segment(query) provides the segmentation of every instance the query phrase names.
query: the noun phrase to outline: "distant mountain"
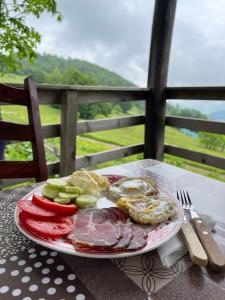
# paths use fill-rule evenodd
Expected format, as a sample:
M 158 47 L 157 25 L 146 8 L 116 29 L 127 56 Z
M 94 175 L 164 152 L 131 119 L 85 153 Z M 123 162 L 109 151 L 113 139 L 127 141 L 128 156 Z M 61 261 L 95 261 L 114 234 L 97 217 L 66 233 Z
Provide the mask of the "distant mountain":
M 219 121 L 225 121 L 225 102 L 223 101 L 208 101 L 188 100 L 174 100 L 176 101 L 172 101 L 172 103 L 176 103 L 182 108 L 196 109 L 197 110 L 206 115 L 209 119 Z M 171 103 L 170 100 L 169 103 Z
M 190 100 L 173 100 L 172 103 L 176 103 L 181 107 L 189 108 L 193 108 L 198 110 L 205 114 L 209 115 L 211 113 L 218 111 L 225 111 L 225 102 L 223 101 L 214 101 Z
M 45 54 L 39 54 L 36 60 L 32 64 L 25 60 L 22 64 L 22 68 L 14 72 L 18 75 L 22 75 L 26 76 L 31 74 L 38 83 L 63 83 L 60 77 L 66 72 L 68 72 L 68 70 L 77 72 L 76 77 L 83 77 L 82 79 L 68 84 L 86 84 L 90 83 L 90 85 L 113 86 L 122 86 L 126 87 L 130 86 L 134 86 L 134 84 L 117 74 L 95 64 L 89 63 L 89 62 L 77 59 L 59 57 L 55 55 Z
M 225 122 L 225 110 L 220 110 L 222 111 L 215 111 L 211 113 L 208 114 L 209 119 L 218 121 L 222 121 Z

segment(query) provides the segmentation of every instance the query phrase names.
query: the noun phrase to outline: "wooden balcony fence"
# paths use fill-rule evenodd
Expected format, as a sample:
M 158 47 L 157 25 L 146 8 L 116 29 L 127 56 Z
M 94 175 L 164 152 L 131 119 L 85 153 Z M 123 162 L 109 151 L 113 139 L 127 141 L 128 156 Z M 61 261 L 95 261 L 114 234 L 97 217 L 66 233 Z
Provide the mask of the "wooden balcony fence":
M 61 124 L 47 125 L 43 126 L 44 138 L 61 137 L 60 157 L 59 161 L 48 165 L 48 169 L 49 175 L 58 174 L 65 176 L 69 174 L 75 169 L 83 168 L 93 165 L 131 155 L 144 152 L 144 157 L 162 160 L 164 153 L 166 153 L 215 167 L 225 169 L 225 159 L 169 145 L 164 145 L 164 135 L 165 125 L 180 128 L 186 128 L 195 131 L 203 131 L 220 134 L 225 134 L 225 123 L 204 120 L 170 116 L 165 115 L 166 99 L 203 100 L 225 100 L 225 87 L 167 87 L 167 78 L 169 58 L 176 4 L 176 0 L 156 0 L 153 22 L 151 40 L 148 80 L 147 88 L 119 88 L 41 85 L 38 86 L 38 93 L 41 104 L 61 104 Z M 76 158 L 76 136 L 82 133 L 93 132 L 138 125 L 145 124 L 145 137 L 143 143 L 80 157 Z M 77 113 L 79 104 L 127 101 L 139 101 L 143 99 L 146 103 L 146 110 L 145 115 L 100 120 L 84 121 L 77 121 Z M 7 185 L 9 181 L 2 181 L 2 186 Z

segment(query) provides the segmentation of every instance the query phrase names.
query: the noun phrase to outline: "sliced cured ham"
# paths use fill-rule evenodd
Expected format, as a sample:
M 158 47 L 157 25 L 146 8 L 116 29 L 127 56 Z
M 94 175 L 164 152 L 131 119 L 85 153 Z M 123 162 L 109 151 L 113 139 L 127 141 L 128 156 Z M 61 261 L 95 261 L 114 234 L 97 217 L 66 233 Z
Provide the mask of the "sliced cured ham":
M 121 227 L 121 232 L 122 236 L 118 243 L 117 244 L 113 246 L 113 251 L 116 252 L 126 251 L 126 250 L 130 243 L 133 238 L 134 235 L 133 234 L 132 228 L 127 224 L 123 224 Z
M 121 227 L 117 223 L 118 219 L 115 214 L 113 214 L 111 210 L 105 209 L 92 209 L 83 211 L 75 215 L 74 222 L 74 228 L 73 243 L 86 246 L 105 247 L 111 247 L 117 244 L 121 236 Z
M 127 251 L 134 251 L 142 248 L 146 245 L 147 241 L 148 234 L 149 228 L 148 226 L 146 227 L 139 225 L 135 224 L 131 224 L 129 225 L 133 234 L 133 237 L 130 242 L 127 248 Z
M 100 209 L 91 209 L 79 212 L 74 216 L 74 228 L 72 240 L 76 250 L 79 251 L 93 253 L 108 253 L 130 251 L 134 251 L 143 248 L 147 242 L 147 230 L 141 226 L 131 223 L 128 219 L 128 215 L 122 210 L 115 207 Z

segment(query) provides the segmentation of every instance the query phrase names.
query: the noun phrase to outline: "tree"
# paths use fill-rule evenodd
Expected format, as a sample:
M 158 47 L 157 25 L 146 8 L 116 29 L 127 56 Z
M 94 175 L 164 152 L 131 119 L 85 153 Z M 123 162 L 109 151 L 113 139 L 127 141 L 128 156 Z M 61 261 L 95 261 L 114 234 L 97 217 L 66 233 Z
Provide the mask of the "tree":
M 58 84 L 62 83 L 63 78 L 62 74 L 59 70 L 58 67 L 56 67 L 51 71 L 53 72 L 49 73 L 46 79 L 45 83 L 49 83 Z
M 94 119 L 95 117 L 98 113 L 98 109 L 96 104 L 81 104 L 79 107 L 79 114 L 81 119 Z
M 94 77 L 83 73 L 78 70 L 79 69 L 73 68 L 69 68 L 65 70 L 62 77 L 62 82 L 63 84 L 76 85 L 89 85 L 91 86 L 96 85 L 96 81 Z
M 123 101 L 125 102 L 120 102 L 120 104 L 119 104 L 123 112 L 126 113 L 130 110 L 132 106 L 132 102 L 130 101 Z
M 177 116 L 189 117 L 193 118 L 208 119 L 206 115 L 201 113 L 200 111 L 195 109 L 189 108 L 182 108 L 177 104 L 175 104 L 175 105 L 168 102 L 167 103 L 166 112 L 168 115 Z
M 37 45 L 41 40 L 40 34 L 32 27 L 26 26 L 26 16 L 32 15 L 39 19 L 43 12 L 47 12 L 50 13 L 57 18 L 58 21 L 61 21 L 61 15 L 57 9 L 57 0 L 11 0 L 7 2 L 4 0 L 0 0 L 0 71 L 11 71 L 16 69 L 19 65 L 22 59 L 27 58 L 31 61 L 36 57 L 36 52 L 35 52 Z
M 48 74 L 44 72 L 40 69 L 37 69 L 33 68 L 33 70 L 32 68 L 28 74 L 31 74 L 33 79 L 34 79 L 35 82 L 41 83 L 45 83 L 47 82 Z
M 205 147 L 209 149 L 217 150 L 220 146 L 222 152 L 223 148 L 224 140 L 221 139 L 221 135 L 217 134 L 214 134 L 206 132 L 200 132 L 199 136 L 200 138 L 200 143 Z

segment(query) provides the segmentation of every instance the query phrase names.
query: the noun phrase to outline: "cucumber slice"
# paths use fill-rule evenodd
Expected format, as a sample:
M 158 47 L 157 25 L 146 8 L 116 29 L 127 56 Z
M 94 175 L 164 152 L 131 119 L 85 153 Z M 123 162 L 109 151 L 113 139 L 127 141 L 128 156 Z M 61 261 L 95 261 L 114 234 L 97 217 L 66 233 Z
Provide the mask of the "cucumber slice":
M 69 193 L 73 193 L 82 194 L 84 193 L 84 189 L 81 188 L 77 186 L 65 186 L 65 191 Z
M 45 185 L 42 190 L 42 192 L 43 196 L 47 197 L 51 199 L 53 199 L 57 197 L 58 197 L 58 190 L 47 185 Z
M 58 194 L 60 198 L 69 199 L 71 200 L 76 198 L 78 195 L 79 194 L 73 193 L 59 192 L 59 194 Z
M 92 195 L 88 194 L 81 194 L 83 195 L 79 195 L 76 199 L 75 203 L 81 208 L 85 208 L 95 206 L 97 201 L 97 198 Z
M 55 188 L 61 190 L 65 190 L 65 185 L 66 187 L 67 183 L 65 180 L 56 178 L 57 179 L 48 179 L 47 181 L 47 185 L 50 187 Z
M 54 202 L 56 203 L 63 204 L 69 204 L 71 201 L 71 199 L 67 199 L 58 197 L 56 198 L 54 198 Z

